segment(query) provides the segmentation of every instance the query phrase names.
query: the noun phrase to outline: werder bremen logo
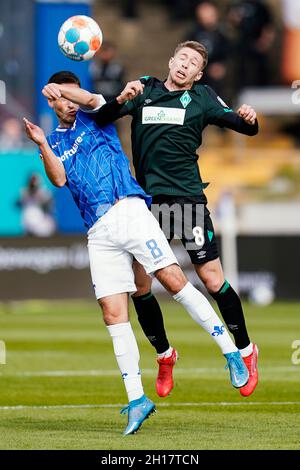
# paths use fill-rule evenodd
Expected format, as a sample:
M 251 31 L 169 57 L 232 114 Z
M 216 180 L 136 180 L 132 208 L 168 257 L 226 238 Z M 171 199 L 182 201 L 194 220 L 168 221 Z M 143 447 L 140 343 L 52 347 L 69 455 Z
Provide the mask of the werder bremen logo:
M 162 110 L 158 113 L 157 118 L 159 121 L 164 120 L 166 116 L 164 111 Z
M 184 108 L 186 108 L 192 100 L 188 92 L 189 91 L 185 91 L 185 93 L 181 96 L 180 100 Z

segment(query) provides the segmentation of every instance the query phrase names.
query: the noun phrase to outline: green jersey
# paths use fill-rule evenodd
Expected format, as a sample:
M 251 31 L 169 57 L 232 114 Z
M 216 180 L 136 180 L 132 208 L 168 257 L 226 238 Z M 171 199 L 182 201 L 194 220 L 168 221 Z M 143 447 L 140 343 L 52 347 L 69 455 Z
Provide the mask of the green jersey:
M 149 195 L 191 196 L 200 195 L 208 183 L 203 183 L 199 171 L 197 150 L 202 142 L 202 132 L 208 124 L 215 124 L 221 127 L 228 127 L 249 135 L 257 134 L 257 124 L 253 126 L 249 125 L 235 113 L 207 86 L 195 82 L 191 89 L 187 91 L 170 91 L 165 87 L 164 82 L 152 77 L 144 77 L 140 80 L 145 84 L 144 93 L 120 107 L 113 119 L 129 114 L 132 116 L 132 146 L 133 160 L 137 181 Z M 102 113 L 106 111 L 103 106 Z

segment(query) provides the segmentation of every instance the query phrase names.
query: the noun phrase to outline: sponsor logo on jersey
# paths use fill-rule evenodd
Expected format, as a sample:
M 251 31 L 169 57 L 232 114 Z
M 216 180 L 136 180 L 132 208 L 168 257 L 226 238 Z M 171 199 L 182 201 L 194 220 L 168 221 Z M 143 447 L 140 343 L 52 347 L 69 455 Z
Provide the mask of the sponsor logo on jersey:
M 73 144 L 71 149 L 65 151 L 59 159 L 63 162 L 66 160 L 67 160 L 76 153 L 80 145 L 83 141 L 83 138 L 86 133 L 84 130 L 75 140 L 74 144 Z
M 183 125 L 185 117 L 186 109 L 160 107 L 148 106 L 143 108 L 142 115 L 142 124 L 168 124 Z
M 198 260 L 199 259 L 205 258 L 206 254 L 206 251 L 201 251 L 197 253 Z

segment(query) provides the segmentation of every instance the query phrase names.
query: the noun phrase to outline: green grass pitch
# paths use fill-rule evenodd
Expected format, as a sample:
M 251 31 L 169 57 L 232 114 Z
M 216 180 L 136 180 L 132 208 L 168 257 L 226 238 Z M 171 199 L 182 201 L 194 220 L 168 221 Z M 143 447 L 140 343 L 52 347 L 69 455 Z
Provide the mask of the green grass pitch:
M 138 434 L 126 437 L 121 436 L 128 418 L 119 415 L 120 406 L 126 403 L 126 396 L 113 354 L 111 341 L 102 321 L 100 309 L 93 302 L 43 302 L 31 301 L 0 306 L 0 340 L 6 341 L 7 365 L 0 365 L 0 449 L 148 449 L 193 449 L 295 449 L 300 447 L 300 366 L 292 363 L 292 342 L 300 338 L 300 305 L 296 303 L 278 303 L 265 309 L 244 305 L 249 331 L 260 347 L 260 383 L 255 393 L 246 400 L 230 384 L 228 372 L 224 370 L 225 361 L 212 339 L 194 323 L 176 302 L 162 302 L 168 334 L 172 344 L 178 348 L 180 359 L 175 369 L 175 388 L 170 397 L 163 399 L 157 397 L 155 391 L 156 364 L 154 351 L 143 336 L 131 306 L 131 317 L 140 348 L 142 369 L 145 392 L 157 404 L 157 413 L 144 423 Z

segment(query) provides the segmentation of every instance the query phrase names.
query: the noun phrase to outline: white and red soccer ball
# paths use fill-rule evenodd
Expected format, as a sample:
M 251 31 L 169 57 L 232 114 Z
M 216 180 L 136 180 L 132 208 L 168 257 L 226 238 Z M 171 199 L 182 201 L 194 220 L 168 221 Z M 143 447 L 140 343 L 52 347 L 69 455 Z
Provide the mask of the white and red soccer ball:
M 96 21 L 89 17 L 84 15 L 77 15 L 70 18 L 63 23 L 59 31 L 58 38 L 58 44 L 62 53 L 69 58 L 76 61 L 85 61 L 93 58 L 96 53 L 101 47 L 103 39 L 102 31 Z

